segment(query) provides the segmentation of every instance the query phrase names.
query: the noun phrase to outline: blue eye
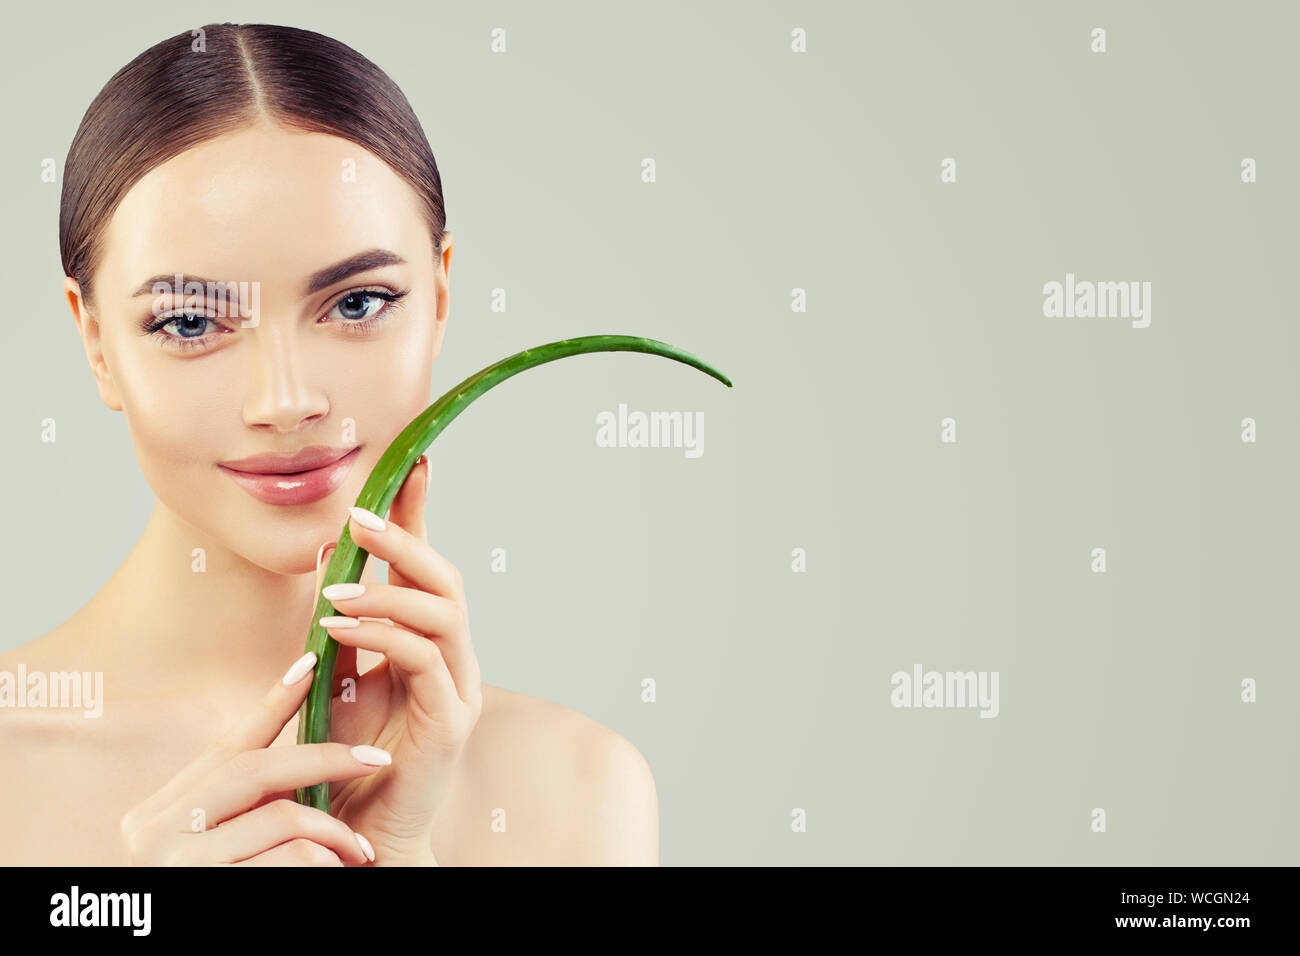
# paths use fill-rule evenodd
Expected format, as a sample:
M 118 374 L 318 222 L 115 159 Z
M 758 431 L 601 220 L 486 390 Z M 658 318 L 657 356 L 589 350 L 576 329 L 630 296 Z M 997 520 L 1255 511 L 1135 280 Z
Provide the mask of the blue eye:
M 339 299 L 329 313 L 324 318 L 328 319 L 338 317 L 345 333 L 353 335 L 365 334 L 375 327 L 387 321 L 391 312 L 401 306 L 395 304 L 409 292 L 394 293 L 371 289 L 363 289 L 347 293 Z
M 400 296 L 389 293 L 384 293 L 373 290 L 363 290 L 349 293 L 339 300 L 329 315 L 340 313 L 338 317 L 350 321 L 362 321 L 373 317 L 383 310 L 384 304 L 396 301 Z M 371 306 L 379 306 L 376 310 L 371 311 Z
M 178 314 L 169 318 L 170 319 L 159 328 L 166 328 L 172 325 L 177 325 L 175 336 L 182 338 L 190 338 L 201 337 L 205 330 L 207 325 L 211 320 L 203 315 L 188 312 Z M 192 326 L 195 322 L 199 323 L 197 330 Z
M 147 319 L 144 331 L 157 339 L 163 347 L 172 347 L 182 352 L 206 348 L 216 336 L 206 334 L 209 326 L 221 328 L 212 317 L 192 311 L 182 311 L 164 315 L 151 322 Z M 167 331 L 172 326 L 177 327 L 175 332 Z

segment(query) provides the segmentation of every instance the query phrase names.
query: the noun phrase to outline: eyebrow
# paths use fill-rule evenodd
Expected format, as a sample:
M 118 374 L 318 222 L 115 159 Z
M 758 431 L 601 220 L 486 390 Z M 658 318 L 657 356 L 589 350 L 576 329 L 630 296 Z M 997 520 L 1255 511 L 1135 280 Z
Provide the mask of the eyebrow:
M 395 253 L 384 249 L 375 248 L 360 253 L 317 271 L 309 279 L 303 295 L 308 295 L 341 281 L 353 275 L 387 266 L 406 265 L 405 260 Z
M 357 274 L 387 266 L 405 265 L 407 261 L 395 253 L 384 249 L 376 248 L 367 250 L 316 271 L 308 279 L 302 295 L 306 296 Z M 155 275 L 146 280 L 132 293 L 132 298 L 144 295 L 155 295 L 154 286 L 159 283 L 174 290 L 177 273 Z M 181 274 L 181 293 L 189 283 L 199 283 L 205 290 L 211 285 L 219 284 L 217 280 L 212 280 L 201 277 Z M 227 279 L 224 284 L 238 286 Z

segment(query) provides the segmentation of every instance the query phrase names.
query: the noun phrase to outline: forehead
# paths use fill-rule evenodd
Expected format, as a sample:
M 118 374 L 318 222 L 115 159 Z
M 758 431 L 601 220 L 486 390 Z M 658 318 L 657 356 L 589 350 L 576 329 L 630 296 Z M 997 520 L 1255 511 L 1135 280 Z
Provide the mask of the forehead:
M 422 241 L 433 254 L 421 199 L 404 179 L 360 145 L 332 135 L 292 131 L 267 124 L 230 132 L 187 150 L 147 173 L 126 194 L 107 225 L 97 286 L 112 297 L 128 296 L 146 276 L 172 271 L 296 286 L 308 273 L 368 248 L 390 248 L 417 262 Z

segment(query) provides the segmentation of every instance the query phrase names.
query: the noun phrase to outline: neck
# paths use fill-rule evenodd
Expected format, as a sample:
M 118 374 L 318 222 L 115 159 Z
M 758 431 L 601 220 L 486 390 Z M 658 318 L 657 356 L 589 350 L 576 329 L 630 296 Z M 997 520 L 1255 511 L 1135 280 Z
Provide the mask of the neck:
M 192 693 L 202 696 L 232 688 L 256 698 L 302 654 L 316 601 L 315 546 L 305 558 L 310 568 L 306 573 L 282 574 L 259 567 L 157 501 L 142 536 L 122 564 L 83 612 L 90 616 L 92 638 L 113 672 L 119 693 L 157 693 L 164 684 L 169 694 Z M 375 581 L 374 562 L 367 562 L 361 581 Z

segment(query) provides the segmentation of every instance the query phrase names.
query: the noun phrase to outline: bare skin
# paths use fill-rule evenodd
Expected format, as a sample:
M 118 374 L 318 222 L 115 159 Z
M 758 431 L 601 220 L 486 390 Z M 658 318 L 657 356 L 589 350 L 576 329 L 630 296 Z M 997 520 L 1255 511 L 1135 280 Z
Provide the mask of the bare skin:
M 54 631 L 0 656 L 0 673 L 96 672 L 103 674 L 103 714 L 91 719 L 78 710 L 0 707 L 0 743 L 8 784 L 0 789 L 0 865 L 256 862 L 260 865 L 658 864 L 658 809 L 653 777 L 642 755 L 622 736 L 571 709 L 482 683 L 470 638 L 468 604 L 459 570 L 427 542 L 423 516 L 429 490 L 414 469 L 377 534 L 347 516 L 365 478 L 394 435 L 433 399 L 431 372 L 447 326 L 452 233 L 436 255 L 416 194 L 393 170 L 349 140 L 258 123 L 192 148 L 145 175 L 125 196 L 108 225 L 90 299 L 68 277 L 66 294 L 103 404 L 125 414 L 141 471 L 159 499 L 143 534 L 119 569 L 87 604 Z M 231 810 L 204 842 L 181 826 L 153 826 L 161 797 L 243 733 L 241 747 L 279 774 L 312 746 L 332 753 L 331 779 L 347 796 L 331 818 L 313 819 L 312 855 L 289 857 L 289 829 L 261 832 L 259 853 L 231 850 L 233 838 L 275 794 Z M 362 576 L 366 596 L 334 602 L 337 615 L 360 619 L 360 628 L 331 631 L 342 644 L 338 673 L 358 675 L 361 702 L 335 705 L 334 744 L 298 745 L 295 700 L 279 679 L 300 656 L 318 594 L 317 552 L 347 521 L 354 539 L 372 555 Z M 221 471 L 217 462 L 318 444 L 360 446 L 343 484 L 321 500 L 289 505 L 257 500 Z M 140 318 L 195 311 L 177 295 L 159 305 L 133 294 L 144 279 L 177 271 L 221 281 L 259 281 L 261 306 L 253 326 L 223 318 L 199 337 L 204 347 L 181 351 L 182 324 L 143 335 Z M 359 252 L 391 249 L 402 261 L 347 275 L 309 293 L 306 278 Z M 364 332 L 344 328 L 367 288 L 401 292 L 401 306 Z M 243 730 L 273 697 L 283 717 L 254 748 Z M 352 743 L 391 749 L 392 765 L 366 768 L 347 753 Z M 221 759 L 201 780 L 223 788 L 252 777 Z M 357 849 L 356 833 L 376 844 L 373 862 Z M 144 831 L 167 833 L 162 843 L 137 838 Z M 387 584 L 376 573 L 377 558 L 389 564 Z M 219 845 L 211 860 L 190 850 Z
M 483 710 L 438 816 L 430 849 L 439 865 L 658 865 L 657 806 L 652 777 L 639 752 L 622 737 L 570 708 L 485 684 Z M 206 683 L 206 697 L 194 697 L 183 687 L 161 683 L 156 693 L 119 698 L 108 691 L 115 679 L 111 670 L 104 675 L 108 703 L 103 716 L 92 720 L 73 710 L 0 710 L 0 747 L 10 784 L 0 790 L 0 865 L 125 865 L 127 861 L 119 825 L 126 811 L 162 785 L 239 717 L 237 703 L 252 707 L 250 688 Z M 87 618 L 61 627 L 35 642 L 0 656 L 0 670 L 57 671 L 72 658 L 94 670 L 102 662 L 86 656 L 87 640 L 76 631 L 92 622 Z M 296 746 L 297 716 L 292 717 L 273 746 Z M 493 832 L 493 819 L 505 810 L 506 830 Z

